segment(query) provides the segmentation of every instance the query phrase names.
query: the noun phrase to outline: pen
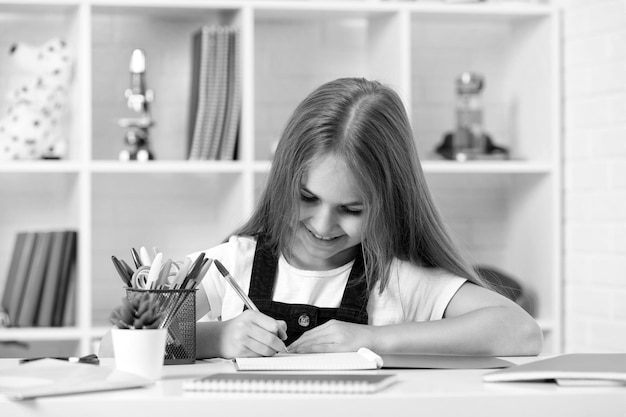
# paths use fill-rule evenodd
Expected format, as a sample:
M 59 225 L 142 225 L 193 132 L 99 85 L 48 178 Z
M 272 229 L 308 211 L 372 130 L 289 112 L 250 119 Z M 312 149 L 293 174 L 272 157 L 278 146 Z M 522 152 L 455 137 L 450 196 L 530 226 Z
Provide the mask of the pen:
M 140 260 L 142 265 L 150 266 L 152 264 L 152 260 L 146 248 L 142 246 L 139 251 Z
M 45 359 L 53 359 L 67 361 L 73 363 L 85 363 L 89 364 L 98 365 L 99 363 L 99 358 L 94 354 L 90 354 L 85 356 L 79 357 L 38 357 L 22 359 L 18 362 L 22 364 L 35 361 Z
M 214 259 L 213 262 L 216 266 L 221 274 L 226 280 L 241 299 L 244 303 L 248 309 L 258 312 L 260 311 L 253 302 L 237 283 L 229 272 L 218 259 Z M 287 346 L 285 346 L 285 352 L 289 353 L 289 350 Z
M 226 280 L 233 289 L 244 303 L 248 309 L 258 312 L 260 311 L 248 296 L 241 288 L 237 283 L 232 276 L 219 260 L 215 259 L 213 263 L 215 264 L 221 274 Z
M 159 277 L 160 272 L 163 261 L 162 260 L 163 256 L 161 252 L 159 252 L 152 261 L 148 275 L 146 283 L 146 289 L 153 289 Z
M 136 268 L 138 268 L 142 266 L 143 265 L 140 259 L 140 255 L 139 254 L 135 248 L 131 248 L 131 255 Z
M 184 278 L 179 288 L 186 288 L 189 281 L 197 275 L 200 271 L 202 267 L 203 263 L 205 259 L 205 253 L 201 252 L 194 262 L 191 265 L 187 274 Z
M 128 287 L 132 286 L 131 285 L 131 281 L 127 271 L 123 265 L 118 259 L 118 258 L 113 255 L 111 258 L 112 261 L 116 270 L 120 277 L 126 285 Z
M 187 257 L 183 262 L 179 270 L 170 283 L 172 288 L 176 289 L 180 287 L 183 281 L 186 277 L 192 264 L 191 258 Z

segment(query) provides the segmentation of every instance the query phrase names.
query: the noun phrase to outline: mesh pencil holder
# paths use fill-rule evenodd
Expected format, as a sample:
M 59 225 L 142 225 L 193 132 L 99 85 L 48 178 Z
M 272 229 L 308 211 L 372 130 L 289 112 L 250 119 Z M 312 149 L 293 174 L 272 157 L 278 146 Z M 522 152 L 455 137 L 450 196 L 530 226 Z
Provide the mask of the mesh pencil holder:
M 164 356 L 164 365 L 177 364 L 191 364 L 195 362 L 196 356 L 196 322 L 195 307 L 196 289 L 148 289 L 126 288 L 126 295 L 129 299 L 134 296 L 139 295 L 146 292 L 152 294 L 156 302 L 163 317 L 161 327 L 167 327 L 168 331 Z

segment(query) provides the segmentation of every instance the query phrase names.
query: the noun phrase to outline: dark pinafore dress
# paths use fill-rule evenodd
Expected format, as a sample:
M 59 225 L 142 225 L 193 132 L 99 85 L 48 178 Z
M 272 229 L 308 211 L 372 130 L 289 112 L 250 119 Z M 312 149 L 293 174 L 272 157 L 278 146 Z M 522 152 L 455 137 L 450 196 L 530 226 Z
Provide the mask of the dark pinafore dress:
M 289 345 L 307 331 L 332 319 L 361 324 L 368 324 L 367 306 L 368 298 L 367 284 L 365 279 L 359 279 L 363 273 L 364 265 L 361 253 L 356 257 L 347 282 L 339 308 L 324 308 L 303 304 L 291 304 L 273 301 L 272 299 L 278 264 L 278 260 L 264 244 L 264 240 L 261 235 L 257 241 L 254 258 L 249 292 L 249 296 L 262 313 L 279 320 L 284 320 L 287 325 L 287 332 L 288 338 L 285 342 Z

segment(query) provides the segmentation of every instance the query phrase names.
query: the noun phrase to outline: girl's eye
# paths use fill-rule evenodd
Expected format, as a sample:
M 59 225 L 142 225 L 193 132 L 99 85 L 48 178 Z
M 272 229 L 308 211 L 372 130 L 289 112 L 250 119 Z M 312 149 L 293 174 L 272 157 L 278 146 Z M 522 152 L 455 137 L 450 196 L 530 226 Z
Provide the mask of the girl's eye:
M 317 199 L 315 196 L 308 194 L 304 193 L 300 193 L 300 198 L 303 202 L 310 203 L 317 201 Z
M 360 216 L 363 212 L 363 210 L 361 209 L 352 208 L 348 207 L 343 207 L 342 210 L 345 214 L 352 216 Z

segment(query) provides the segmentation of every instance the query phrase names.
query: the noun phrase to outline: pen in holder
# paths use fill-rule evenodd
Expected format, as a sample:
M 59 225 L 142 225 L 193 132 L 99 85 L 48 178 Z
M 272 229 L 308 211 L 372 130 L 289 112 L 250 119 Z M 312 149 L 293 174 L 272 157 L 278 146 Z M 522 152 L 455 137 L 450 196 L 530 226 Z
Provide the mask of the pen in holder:
M 196 322 L 195 307 L 196 289 L 143 289 L 130 287 L 125 289 L 128 300 L 143 293 L 150 293 L 158 307 L 162 317 L 161 328 L 167 328 L 167 335 L 164 360 L 164 365 L 175 364 L 191 364 L 195 362 L 196 354 Z

